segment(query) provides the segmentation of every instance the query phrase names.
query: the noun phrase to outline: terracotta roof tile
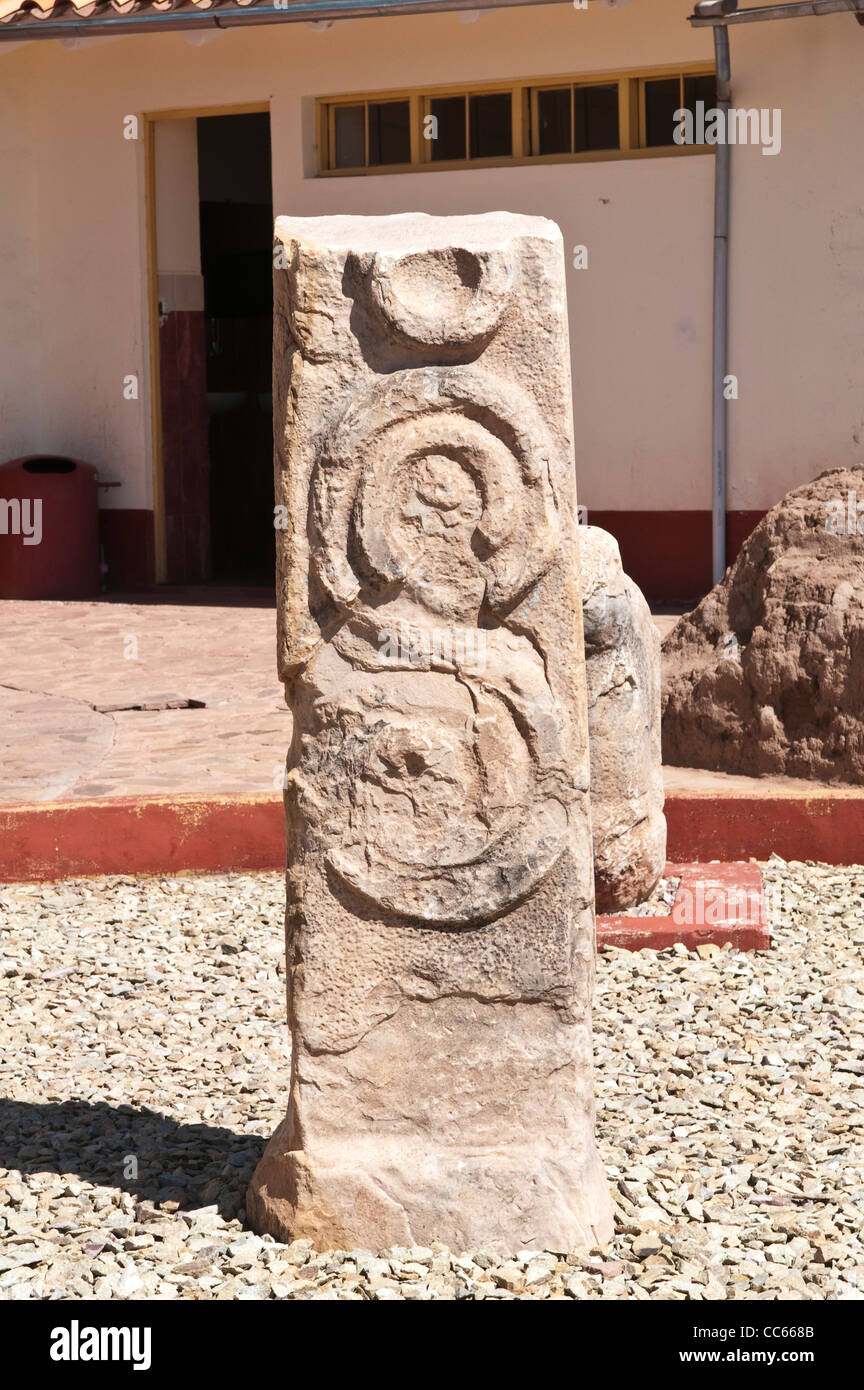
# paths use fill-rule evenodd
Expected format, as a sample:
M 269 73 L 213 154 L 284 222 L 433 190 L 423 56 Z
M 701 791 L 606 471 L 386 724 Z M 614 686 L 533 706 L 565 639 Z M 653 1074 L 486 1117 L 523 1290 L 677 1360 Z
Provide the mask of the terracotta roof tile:
M 213 8 L 231 8 L 259 3 L 272 3 L 272 0 L 227 0 L 224 4 L 219 0 L 0 0 L 0 22 L 15 21 L 15 27 L 28 27 L 31 21 L 67 19 L 73 21 L 97 13 L 106 18 L 112 15 L 128 16 L 149 11 L 165 14 L 174 10 L 181 11 L 193 9 L 203 11 Z
M 243 11 L 253 11 L 258 4 L 262 9 L 261 22 L 310 18 L 323 11 L 327 15 L 330 7 L 322 0 L 283 0 L 279 14 L 274 14 L 274 0 L 0 0 L 0 27 L 4 38 L 54 37 L 67 23 L 73 33 L 81 34 L 80 20 L 92 17 L 100 22 L 114 20 L 120 32 L 135 32 L 138 28 L 159 30 L 161 20 L 163 27 L 178 27 L 173 21 L 213 11 L 215 23 L 222 14 L 226 23 Z M 370 12 L 398 12 L 402 9 L 435 9 L 448 7 L 433 0 L 367 0 Z M 526 3 L 544 3 L 544 0 L 473 0 L 479 8 Z M 351 13 L 350 0 L 334 0 L 329 17 L 338 17 L 340 12 Z M 357 9 L 367 8 L 363 0 L 357 0 Z M 256 22 L 251 13 L 247 22 Z

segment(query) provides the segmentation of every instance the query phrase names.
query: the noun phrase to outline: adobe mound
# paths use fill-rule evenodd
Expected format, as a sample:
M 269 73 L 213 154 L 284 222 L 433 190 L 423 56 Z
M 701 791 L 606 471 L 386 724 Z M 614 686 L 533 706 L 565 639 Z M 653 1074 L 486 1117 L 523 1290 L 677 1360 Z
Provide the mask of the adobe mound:
M 663 644 L 663 762 L 748 775 L 772 774 L 864 784 L 864 467 L 828 470 L 810 483 L 787 494 L 751 534 L 725 578 L 667 636 Z

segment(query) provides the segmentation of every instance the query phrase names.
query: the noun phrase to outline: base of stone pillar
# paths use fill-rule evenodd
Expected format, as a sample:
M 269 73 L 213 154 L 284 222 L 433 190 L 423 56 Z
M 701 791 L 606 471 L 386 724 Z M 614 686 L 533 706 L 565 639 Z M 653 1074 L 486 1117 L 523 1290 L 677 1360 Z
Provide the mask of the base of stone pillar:
M 304 1152 L 288 1149 L 287 1121 L 275 1133 L 256 1170 L 247 1193 L 246 1214 L 253 1229 L 285 1242 L 300 1238 L 312 1239 L 317 1249 L 379 1249 L 440 1241 L 456 1252 L 479 1249 L 504 1257 L 524 1248 L 545 1249 L 563 1253 L 609 1241 L 613 1232 L 613 1213 L 604 1175 L 598 1158 L 551 1151 L 541 1143 L 487 1152 L 430 1151 L 394 1140 L 360 1142 L 312 1158 Z

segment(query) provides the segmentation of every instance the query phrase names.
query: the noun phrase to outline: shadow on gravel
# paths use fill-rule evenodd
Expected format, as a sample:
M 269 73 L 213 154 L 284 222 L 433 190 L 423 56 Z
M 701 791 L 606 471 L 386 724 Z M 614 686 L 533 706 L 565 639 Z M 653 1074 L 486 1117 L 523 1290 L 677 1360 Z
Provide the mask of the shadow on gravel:
M 184 1211 L 214 1204 L 225 1219 L 233 1219 L 244 1205 L 246 1187 L 268 1140 L 205 1124 L 185 1124 L 153 1110 L 76 1100 L 36 1104 L 0 1098 L 0 1167 L 30 1173 L 51 1172 L 99 1185 L 122 1189 L 143 1201 L 158 1204 L 175 1201 Z

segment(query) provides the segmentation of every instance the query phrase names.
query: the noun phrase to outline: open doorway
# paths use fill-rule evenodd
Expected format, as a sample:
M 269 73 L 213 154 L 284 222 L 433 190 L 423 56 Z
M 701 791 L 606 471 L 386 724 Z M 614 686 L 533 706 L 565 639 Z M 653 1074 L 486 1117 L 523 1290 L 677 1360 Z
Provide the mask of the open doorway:
M 272 445 L 272 252 L 273 230 L 269 117 L 268 113 L 199 118 L 197 122 L 201 253 L 207 333 L 206 377 L 209 424 L 211 565 L 214 579 L 245 583 L 273 583 L 275 560 Z
M 164 579 L 170 584 L 273 585 L 275 556 L 273 517 L 271 357 L 272 351 L 272 206 L 269 113 L 253 112 L 161 120 L 155 126 L 155 162 L 160 376 L 162 504 L 164 535 Z

